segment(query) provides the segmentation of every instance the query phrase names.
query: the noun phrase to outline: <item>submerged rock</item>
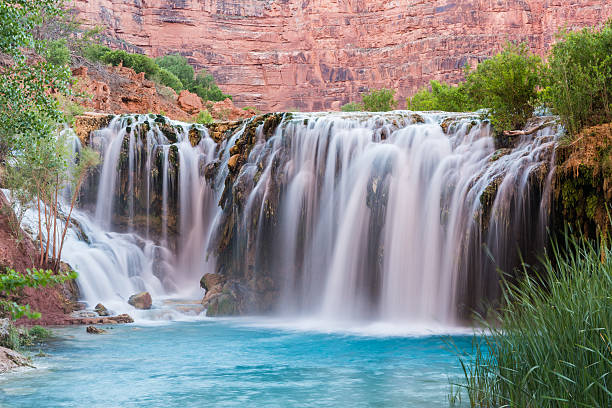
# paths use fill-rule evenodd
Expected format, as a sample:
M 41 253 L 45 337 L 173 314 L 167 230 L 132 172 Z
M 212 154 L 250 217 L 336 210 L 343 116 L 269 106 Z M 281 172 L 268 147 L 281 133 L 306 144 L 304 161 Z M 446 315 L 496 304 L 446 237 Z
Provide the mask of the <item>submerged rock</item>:
M 94 309 L 98 314 L 100 316 L 110 316 L 110 313 L 106 307 L 100 303 L 96 305 Z
M 134 307 L 138 309 L 142 309 L 144 310 L 151 309 L 152 304 L 152 300 L 151 295 L 147 292 L 143 292 L 130 296 L 128 303 Z
M 0 374 L 10 371 L 16 368 L 25 366 L 32 367 L 29 360 L 21 354 L 13 350 L 4 347 L 0 347 Z
M 92 334 L 102 334 L 106 333 L 106 330 L 92 326 L 87 326 L 86 331 L 87 333 Z

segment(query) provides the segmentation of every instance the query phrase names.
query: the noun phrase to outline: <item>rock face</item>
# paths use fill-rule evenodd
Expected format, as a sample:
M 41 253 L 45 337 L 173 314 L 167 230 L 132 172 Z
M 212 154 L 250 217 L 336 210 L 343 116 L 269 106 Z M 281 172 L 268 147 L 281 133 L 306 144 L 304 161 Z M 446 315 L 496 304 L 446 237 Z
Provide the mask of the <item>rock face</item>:
M 150 309 L 152 305 L 152 298 L 148 292 L 141 292 L 141 293 L 133 295 L 129 298 L 128 303 L 138 309 Z
M 576 28 L 603 22 L 612 15 L 612 3 L 608 0 L 394 0 L 149 0 L 145 1 L 73 0 L 73 4 L 83 18 L 95 25 L 107 26 L 114 45 L 127 48 L 154 56 L 177 52 L 186 56 L 199 68 L 205 67 L 213 74 L 223 91 L 235 96 L 234 102 L 245 105 L 254 105 L 263 110 L 325 110 L 358 98 L 359 93 L 370 87 L 389 87 L 397 90 L 401 100 L 432 79 L 455 81 L 462 77 L 461 68 L 467 63 L 473 64 L 498 51 L 506 40 L 528 41 L 534 51 L 544 54 L 560 27 Z
M 196 94 L 192 93 L 187 90 L 182 90 L 179 95 L 177 101 L 180 108 L 187 112 L 191 114 L 196 114 L 205 108 L 204 107 L 201 98 Z

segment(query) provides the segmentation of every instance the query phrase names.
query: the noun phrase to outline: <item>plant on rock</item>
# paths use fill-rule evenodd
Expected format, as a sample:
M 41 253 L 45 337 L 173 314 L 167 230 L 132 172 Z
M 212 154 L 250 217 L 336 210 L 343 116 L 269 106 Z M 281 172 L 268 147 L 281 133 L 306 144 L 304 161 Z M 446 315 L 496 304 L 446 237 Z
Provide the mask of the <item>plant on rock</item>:
M 8 299 L 9 296 L 17 294 L 21 289 L 26 287 L 37 288 L 51 286 L 61 284 L 68 280 L 75 279 L 77 275 L 74 271 L 66 272 L 62 271 L 57 274 L 49 270 L 35 269 L 28 270 L 24 273 L 17 272 L 13 269 L 7 268 L 3 274 L 0 274 L 0 312 L 11 317 L 13 319 L 17 319 L 22 317 L 35 318 L 40 318 L 40 313 L 31 310 L 29 305 L 20 305 L 14 301 Z

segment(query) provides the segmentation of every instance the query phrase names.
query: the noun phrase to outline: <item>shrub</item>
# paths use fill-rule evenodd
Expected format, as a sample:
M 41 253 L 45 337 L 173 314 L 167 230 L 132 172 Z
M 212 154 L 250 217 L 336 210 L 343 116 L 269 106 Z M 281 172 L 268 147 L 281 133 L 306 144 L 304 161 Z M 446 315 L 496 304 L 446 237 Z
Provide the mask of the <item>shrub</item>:
M 374 90 L 367 94 L 362 95 L 363 107 L 365 111 L 375 112 L 379 112 L 390 111 L 395 109 L 397 105 L 397 101 L 395 99 L 395 90 L 383 89 L 378 90 Z
M 431 81 L 430 84 L 431 91 L 427 88 L 422 89 L 411 98 L 407 98 L 406 103 L 407 109 L 417 111 L 432 111 L 436 110 L 450 112 L 464 112 L 481 108 L 471 99 L 464 83 L 454 86 L 436 81 Z
M 197 75 L 192 86 L 189 90 L 197 94 L 201 97 L 204 102 L 209 101 L 222 101 L 228 98 L 232 100 L 232 96 L 223 93 L 215 82 L 214 77 L 205 70 L 201 70 Z
M 172 54 L 155 59 L 160 68 L 165 69 L 176 76 L 178 78 L 185 88 L 181 89 L 185 89 L 193 85 L 195 73 L 194 68 L 190 65 L 185 57 L 177 54 Z
M 123 50 L 113 50 L 102 55 L 101 60 L 103 62 L 116 66 L 122 63 L 123 66 L 134 69 L 135 72 L 139 73 L 144 72 L 146 78 L 150 79 L 159 74 L 160 69 L 153 59 L 141 54 L 130 54 Z
M 82 52 L 84 57 L 94 62 L 98 62 L 102 61 L 104 55 L 112 51 L 110 48 L 99 44 L 92 44 L 84 47 Z
M 481 343 L 476 343 L 476 354 L 468 361 L 462 360 L 469 399 L 472 407 L 495 407 L 499 406 L 520 407 L 612 407 L 612 381 L 610 377 L 612 364 L 612 250 L 607 241 L 596 244 L 580 239 L 568 238 L 563 255 L 558 246 L 553 246 L 553 256 L 545 260 L 543 274 L 526 274 L 518 284 L 504 282 L 504 300 L 506 305 L 500 313 L 496 322 L 486 326 L 489 333 Z
M 522 128 L 526 122 L 533 114 L 538 101 L 538 88 L 541 83 L 541 76 L 543 72 L 543 65 L 540 57 L 530 53 L 526 44 L 517 44 L 508 43 L 503 51 L 490 59 L 480 63 L 476 69 L 468 74 L 466 86 L 471 98 L 489 109 L 489 115 L 492 123 L 496 130 L 502 131 Z
M 612 121 L 612 19 L 600 29 L 588 28 L 578 32 L 561 32 L 559 36 L 560 41 L 553 46 L 549 60 L 548 83 L 545 93 L 546 100 L 554 112 L 560 116 L 564 125 L 570 134 L 575 135 L 584 127 Z
M 344 112 L 354 112 L 363 111 L 364 109 L 362 105 L 358 103 L 354 102 L 349 102 L 341 107 L 341 111 Z
M 160 67 L 156 64 L 154 60 L 147 56 L 142 54 L 130 54 L 131 58 L 131 64 L 129 67 L 133 69 L 138 73 L 144 72 L 147 79 L 151 79 L 158 75 L 160 71 Z
M 166 86 L 171 88 L 178 93 L 179 92 L 184 89 L 183 83 L 181 81 L 177 76 L 165 68 L 161 68 L 156 78 L 159 83 Z
M 214 120 L 212 116 L 209 111 L 205 109 L 205 110 L 200 111 L 195 121 L 197 123 L 207 125 L 205 124 L 210 124 L 214 122 Z
M 46 45 L 46 60 L 50 63 L 54 65 L 60 66 L 69 65 L 71 58 L 70 52 L 66 44 L 66 40 L 60 39 L 62 40 L 49 41 Z

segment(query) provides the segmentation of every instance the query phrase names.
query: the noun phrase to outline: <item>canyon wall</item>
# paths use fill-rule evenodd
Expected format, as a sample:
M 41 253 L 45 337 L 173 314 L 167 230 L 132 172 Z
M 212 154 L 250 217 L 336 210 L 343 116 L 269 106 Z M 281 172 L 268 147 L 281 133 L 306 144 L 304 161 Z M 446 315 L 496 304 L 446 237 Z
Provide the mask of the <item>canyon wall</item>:
M 105 25 L 116 46 L 156 56 L 178 52 L 187 57 L 196 67 L 209 69 L 224 92 L 234 95 L 235 103 L 253 105 L 263 110 L 316 110 L 338 109 L 342 104 L 359 99 L 359 94 L 369 88 L 387 87 L 397 90 L 401 102 L 432 79 L 455 81 L 462 79 L 462 67 L 467 63 L 474 64 L 499 50 L 506 40 L 527 41 L 535 52 L 543 54 L 553 42 L 560 27 L 577 28 L 602 23 L 612 15 L 612 1 L 605 0 L 254 0 L 72 0 L 72 5 L 89 24 Z

